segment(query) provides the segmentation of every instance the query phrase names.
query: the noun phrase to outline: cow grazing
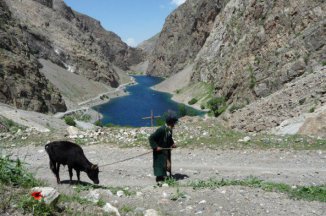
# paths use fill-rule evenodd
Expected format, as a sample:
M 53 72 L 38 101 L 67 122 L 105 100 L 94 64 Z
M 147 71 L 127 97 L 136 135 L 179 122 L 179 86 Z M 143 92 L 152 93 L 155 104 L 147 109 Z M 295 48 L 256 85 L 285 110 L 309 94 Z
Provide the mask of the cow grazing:
M 57 179 L 57 183 L 60 184 L 60 180 L 59 173 L 60 165 L 67 165 L 68 167 L 70 179 L 70 183 L 72 183 L 72 175 L 73 177 L 72 169 L 76 170 L 78 182 L 80 182 L 80 171 L 86 172 L 88 176 L 95 184 L 99 184 L 98 173 L 99 173 L 99 169 L 97 165 L 93 164 L 86 158 L 82 149 L 79 145 L 68 141 L 55 141 L 45 145 L 45 149 L 49 156 L 50 160 L 50 168 L 55 175 Z

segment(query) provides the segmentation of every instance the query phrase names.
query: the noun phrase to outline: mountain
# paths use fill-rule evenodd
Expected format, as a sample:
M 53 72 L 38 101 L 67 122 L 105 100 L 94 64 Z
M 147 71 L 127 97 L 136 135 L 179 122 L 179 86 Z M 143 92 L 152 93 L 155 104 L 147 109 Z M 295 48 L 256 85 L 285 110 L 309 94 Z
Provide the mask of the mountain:
M 147 74 L 153 75 L 166 76 L 177 73 L 179 71 L 194 60 L 197 54 L 204 44 L 212 29 L 215 18 L 223 6 L 226 1 L 212 0 L 188 0 L 168 16 L 162 30 L 159 35 L 151 55 L 149 58 L 149 64 Z
M 26 29 L 26 28 L 18 23 L 12 18 L 12 14 L 4 1 L 0 0 L 0 102 L 6 103 L 22 109 L 48 113 L 53 113 L 66 110 L 66 106 L 59 91 L 41 74 L 39 70 L 41 66 L 33 54 L 36 52 L 30 44 L 31 41 L 38 41 L 39 37 Z
M 325 1 L 311 0 L 292 0 L 288 1 L 278 0 L 267 1 L 247 0 L 212 1 L 200 0 L 189 0 L 168 17 L 155 46 L 147 73 L 155 75 L 168 76 L 177 73 L 183 74 L 186 68 L 192 67 L 190 86 L 195 86 L 201 83 L 211 86 L 211 96 L 219 100 L 220 114 L 226 110 L 220 118 L 225 124 L 233 128 L 248 131 L 265 131 L 280 125 L 286 120 L 317 110 L 325 105 L 326 98 L 325 47 L 326 36 Z M 207 106 L 207 100 L 203 100 L 193 91 L 193 97 L 197 97 L 202 106 Z M 187 90 L 178 89 L 179 94 L 187 94 Z M 183 103 L 189 101 L 192 96 L 184 97 Z M 188 85 L 187 89 L 195 90 Z M 202 95 L 207 99 L 207 95 Z
M 131 65 L 137 64 L 143 61 L 144 55 L 142 50 L 129 47 L 115 33 L 107 31 L 102 27 L 99 21 L 74 11 L 61 0 L 1 0 L 1 9 L 9 14 L 12 22 L 6 24 L 7 28 L 2 30 L 7 34 L 12 34 L 8 31 L 15 26 L 17 34 L 24 38 L 23 40 L 17 39 L 17 43 L 22 42 L 24 45 L 24 51 L 27 58 L 33 59 L 33 70 L 35 74 L 42 65 L 38 63 L 38 59 L 46 59 L 68 71 L 66 73 L 73 73 L 94 81 L 103 83 L 112 87 L 118 87 L 122 81 L 116 69 L 128 70 Z M 0 102 L 11 104 L 18 96 L 12 90 L 11 95 L 11 99 L 1 99 Z M 4 46 L 10 49 L 21 45 L 13 43 L 7 40 L 1 40 Z M 52 110 L 53 113 L 63 109 L 41 109 L 28 107 L 32 110 L 37 111 L 48 112 L 45 110 Z M 6 59 L 6 61 L 14 62 L 22 67 L 27 61 L 25 60 L 19 63 L 12 58 L 11 60 Z M 24 71 L 25 80 L 29 80 L 32 76 L 30 72 Z M 53 92 L 48 88 L 49 85 L 44 84 L 41 91 Z M 4 21 L 8 19 L 3 12 L 1 16 Z M 36 77 L 42 77 L 43 82 L 48 83 L 42 74 Z M 19 108 L 27 108 L 16 103 Z M 20 81 L 15 83 L 15 85 L 20 85 Z
M 137 48 L 141 49 L 142 50 L 147 54 L 150 55 L 153 51 L 155 47 L 156 41 L 158 40 L 159 34 L 159 33 L 155 35 L 149 39 L 144 41 L 137 46 Z

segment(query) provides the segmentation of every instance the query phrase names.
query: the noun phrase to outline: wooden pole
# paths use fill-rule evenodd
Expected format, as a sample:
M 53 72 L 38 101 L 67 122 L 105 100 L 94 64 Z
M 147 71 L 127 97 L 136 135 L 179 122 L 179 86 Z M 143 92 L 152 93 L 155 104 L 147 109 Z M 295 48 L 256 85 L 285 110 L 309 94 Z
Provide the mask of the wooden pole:
M 151 115 L 149 117 L 145 117 L 141 119 L 150 119 L 151 121 L 151 127 L 155 126 L 154 125 L 154 120 L 155 118 L 159 118 L 162 116 L 154 116 L 153 111 L 154 110 L 151 110 Z

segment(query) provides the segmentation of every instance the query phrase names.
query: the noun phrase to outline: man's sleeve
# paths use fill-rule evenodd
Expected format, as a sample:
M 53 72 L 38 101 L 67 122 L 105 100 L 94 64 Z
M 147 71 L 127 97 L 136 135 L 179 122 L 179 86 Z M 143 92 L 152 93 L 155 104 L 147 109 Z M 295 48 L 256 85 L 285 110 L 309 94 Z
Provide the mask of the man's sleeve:
M 156 149 L 158 146 L 158 141 L 160 140 L 161 134 L 162 132 L 160 127 L 159 129 L 157 129 L 154 133 L 150 135 L 149 139 L 150 145 L 152 149 Z

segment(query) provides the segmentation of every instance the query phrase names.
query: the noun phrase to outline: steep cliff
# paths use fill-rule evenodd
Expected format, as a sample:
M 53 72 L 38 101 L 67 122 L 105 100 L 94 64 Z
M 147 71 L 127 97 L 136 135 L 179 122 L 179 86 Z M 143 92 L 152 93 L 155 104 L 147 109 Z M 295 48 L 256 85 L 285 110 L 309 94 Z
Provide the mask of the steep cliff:
M 201 49 L 210 33 L 214 23 L 215 18 L 227 0 L 188 0 L 176 10 L 166 18 L 166 21 L 162 30 L 157 40 L 152 53 L 149 59 L 149 64 L 147 74 L 164 76 L 174 74 L 183 69 L 188 64 L 192 62 L 195 58 L 200 49 Z
M 288 1 L 278 0 L 268 1 L 246 0 L 231 0 L 224 9 L 217 17 L 212 31 L 203 48 L 198 55 L 195 61 L 193 80 L 211 83 L 214 87 L 216 96 L 225 98 L 228 103 L 240 107 L 258 100 L 258 102 L 230 116 L 230 126 L 237 128 L 253 131 L 258 131 L 279 125 L 284 119 L 299 115 L 303 112 L 308 112 L 309 108 L 321 106 L 325 103 L 325 95 L 318 92 L 325 88 L 326 83 L 325 70 L 319 67 L 325 59 L 326 50 L 325 45 L 326 37 L 325 2 L 316 0 L 292 0 Z M 266 99 L 259 102 L 261 98 Z
M 86 78 L 108 84 L 113 87 L 119 86 L 119 77 L 115 71 L 113 65 L 115 65 L 123 69 L 128 69 L 130 65 L 141 62 L 143 57 L 141 50 L 128 47 L 115 33 L 104 30 L 98 21 L 74 11 L 61 0 L 30 0 L 20 1 L 16 0 L 12 1 L 6 0 L 6 2 L 14 16 L 23 26 L 39 38 L 39 42 L 33 45 L 36 52 L 35 55 L 39 58 L 43 58 L 48 59 L 72 72 L 85 76 Z M 45 45 L 44 46 L 44 41 L 48 41 Z
M 112 87 L 117 87 L 121 82 L 119 75 L 116 71 L 117 67 L 126 70 L 131 66 L 143 61 L 144 55 L 142 50 L 129 47 L 115 34 L 104 29 L 98 21 L 85 15 L 75 12 L 61 0 L 26 0 L 22 1 L 18 0 L 1 0 L 1 5 L 10 16 L 11 22 L 6 23 L 6 28 L 2 27 L 3 33 L 1 37 L 6 35 L 10 38 L 1 40 L 2 45 L 10 50 L 19 49 L 30 60 L 22 59 L 18 62 L 19 57 L 12 56 L 10 61 L 7 61 L 1 64 L 1 68 L 8 67 L 9 62 L 19 68 L 27 68 L 21 70 L 28 81 L 31 73 L 26 71 L 37 71 L 40 66 L 37 59 L 46 59 L 67 70 L 67 73 L 74 73 L 95 81 L 103 83 Z M 1 101 L 9 104 L 16 103 L 19 97 L 15 93 L 11 93 L 10 99 L 2 99 Z M 48 84 L 44 84 L 37 92 L 48 91 Z M 33 108 L 29 107 L 28 109 L 44 112 L 48 111 L 44 108 Z M 48 83 L 43 75 L 37 75 L 43 82 Z M 3 22 L 6 22 L 9 18 L 2 14 L 1 15 Z M 20 84 L 17 79 L 12 79 L 16 86 Z M 6 52 L 1 51 L 1 56 L 8 55 Z M 48 109 L 55 112 L 63 109 Z M 11 79 L 19 72 L 15 72 Z M 22 54 L 18 56 L 22 58 Z M 23 106 L 18 107 L 27 108 Z
M 66 106 L 59 91 L 39 72 L 40 65 L 37 60 L 33 55 L 34 51 L 29 45 L 30 40 L 37 41 L 37 37 L 28 31 L 22 26 L 16 23 L 12 18 L 11 13 L 3 0 L 0 0 L 0 102 L 12 105 L 18 108 L 23 109 L 47 113 L 53 113 L 66 110 Z
M 225 102 L 224 109 L 226 109 L 221 118 L 223 122 L 233 128 L 249 131 L 263 131 L 279 125 L 287 119 L 299 116 L 304 113 L 312 112 L 319 107 L 325 106 L 326 96 L 326 69 L 325 65 L 326 53 L 326 21 L 325 16 L 326 2 L 321 0 L 274 0 L 270 1 L 248 0 L 231 0 L 218 3 L 219 13 L 214 13 L 214 19 L 203 19 L 205 31 L 201 31 L 208 37 L 200 41 L 186 26 L 194 26 L 196 18 L 188 19 L 202 13 L 202 7 L 195 7 L 203 4 L 211 9 L 202 14 L 206 15 L 215 7 L 204 0 L 194 1 L 188 0 L 186 4 L 175 11 L 167 20 L 156 44 L 148 73 L 168 76 L 185 68 L 185 65 L 193 65 L 191 83 L 206 83 L 214 89 L 211 97 L 216 97 Z M 180 98 L 184 98 L 183 102 L 188 102 L 190 96 L 186 96 L 186 90 L 178 90 Z M 184 54 L 184 50 L 192 50 L 193 56 Z M 192 9 L 185 10 L 190 4 Z M 196 90 L 192 95 L 196 98 Z M 181 92 L 185 92 L 184 97 Z

